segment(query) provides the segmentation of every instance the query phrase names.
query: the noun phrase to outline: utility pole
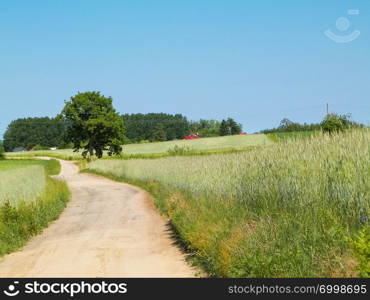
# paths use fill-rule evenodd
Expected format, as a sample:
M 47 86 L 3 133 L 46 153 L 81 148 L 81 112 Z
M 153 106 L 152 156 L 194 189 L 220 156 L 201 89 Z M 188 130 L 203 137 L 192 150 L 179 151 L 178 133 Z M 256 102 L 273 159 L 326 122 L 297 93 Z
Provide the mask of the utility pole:
M 326 115 L 330 114 L 329 113 L 329 105 L 330 104 L 326 103 Z

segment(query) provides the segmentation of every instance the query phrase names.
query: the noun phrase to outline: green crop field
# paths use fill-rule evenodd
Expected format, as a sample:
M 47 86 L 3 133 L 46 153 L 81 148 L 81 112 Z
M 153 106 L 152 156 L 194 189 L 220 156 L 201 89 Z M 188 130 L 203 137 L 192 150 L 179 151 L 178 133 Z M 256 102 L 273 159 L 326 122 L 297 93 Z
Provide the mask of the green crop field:
M 59 174 L 60 170 L 60 164 L 55 160 L 47 160 L 25 159 L 15 159 L 13 160 L 1 160 L 0 163 L 0 171 L 11 170 L 25 167 L 30 166 L 41 166 L 45 168 L 48 175 L 55 175 Z
M 145 156 L 165 154 L 176 146 L 181 147 L 185 147 L 190 151 L 206 151 L 241 150 L 253 146 L 262 146 L 274 143 L 265 134 L 257 134 L 255 135 L 240 135 L 220 137 L 204 138 L 192 140 L 180 140 L 172 141 L 137 144 L 129 144 L 123 146 L 123 156 L 130 156 L 141 155 Z M 56 157 L 64 159 L 76 159 L 81 157 L 81 153 L 76 153 L 69 149 L 61 149 L 63 150 L 47 151 L 38 151 L 14 153 L 6 153 L 7 157 L 12 157 L 43 156 L 47 156 Z
M 299 131 L 295 132 L 282 132 L 270 133 L 266 135 L 272 140 L 272 141 L 277 142 L 289 140 L 294 139 L 308 138 L 321 133 L 318 131 Z
M 48 175 L 58 174 L 60 170 L 60 164 L 55 160 L 46 161 L 40 160 L 0 160 L 0 256 L 7 253 L 11 252 L 20 247 L 32 236 L 38 233 L 61 213 L 69 197 L 69 192 L 65 183 L 51 178 Z
M 157 205 L 168 215 L 182 238 L 196 254 L 197 259 L 211 275 L 230 277 L 270 277 L 355 276 L 357 271 L 349 241 L 364 225 L 370 214 L 370 130 L 355 130 L 339 134 L 328 135 L 320 133 L 306 139 L 290 140 L 246 152 L 203 156 L 170 157 L 148 160 L 123 160 L 97 161 L 90 163 L 88 171 L 97 173 L 144 187 L 155 196 Z
M 45 189 L 46 183 L 44 168 L 41 166 L 28 166 L 24 167 L 18 167 L 14 169 L 11 169 L 0 171 L 0 206 L 7 202 L 14 206 L 21 202 L 31 202 L 35 200 L 42 195 Z M 1 168 L 1 161 L 0 166 Z

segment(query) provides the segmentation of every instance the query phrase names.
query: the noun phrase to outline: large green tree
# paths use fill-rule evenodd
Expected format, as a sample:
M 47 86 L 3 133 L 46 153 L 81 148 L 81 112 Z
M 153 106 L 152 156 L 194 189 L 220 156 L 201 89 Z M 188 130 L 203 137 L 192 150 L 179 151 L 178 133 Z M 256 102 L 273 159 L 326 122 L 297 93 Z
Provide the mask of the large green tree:
M 84 159 L 88 155 L 91 157 L 95 155 L 100 159 L 103 155 L 103 151 L 107 149 L 108 155 L 119 154 L 122 152 L 122 145 L 124 138 L 124 125 L 121 116 L 117 113 L 112 104 L 112 98 L 101 95 L 100 92 L 83 92 L 71 97 L 70 101 L 65 101 L 65 106 L 59 117 L 66 122 L 66 131 L 65 138 L 67 142 L 72 142 L 74 146 L 74 151 L 78 152 L 81 148 Z

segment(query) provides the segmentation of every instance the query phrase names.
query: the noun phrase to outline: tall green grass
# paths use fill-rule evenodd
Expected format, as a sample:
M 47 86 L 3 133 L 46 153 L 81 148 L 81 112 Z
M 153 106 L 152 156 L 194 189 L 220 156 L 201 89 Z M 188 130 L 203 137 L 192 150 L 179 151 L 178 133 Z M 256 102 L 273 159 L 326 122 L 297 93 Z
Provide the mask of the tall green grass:
M 31 202 L 35 200 L 42 195 L 45 189 L 46 185 L 45 172 L 43 166 L 29 166 L 21 168 L 16 168 L 12 170 L 0 171 L 0 206 L 8 202 L 13 206 L 15 206 L 21 202 Z
M 278 142 L 287 140 L 292 139 L 296 139 L 307 138 L 319 133 L 319 131 L 298 131 L 296 132 L 281 132 L 269 133 L 268 132 L 267 137 L 274 142 Z
M 0 162 L 0 172 L 5 170 L 21 168 L 28 166 L 41 166 L 46 169 L 45 170 L 48 175 L 56 175 L 60 173 L 61 168 L 60 163 L 56 160 L 53 159 L 49 160 L 27 159 L 10 159 L 8 160 L 4 160 Z
M 196 254 L 197 258 L 211 274 L 226 277 L 294 277 L 327 276 L 356 276 L 354 259 L 348 241 L 364 225 L 363 220 L 369 217 L 370 197 L 370 132 L 366 130 L 355 130 L 339 134 L 330 135 L 318 134 L 301 140 L 291 140 L 243 153 L 189 157 L 171 157 L 149 160 L 97 161 L 90 164 L 90 171 L 139 185 L 150 191 L 156 198 L 157 204 L 170 218 L 182 238 Z
M 56 219 L 63 210 L 69 198 L 69 192 L 65 183 L 61 181 L 50 178 L 49 175 L 54 174 L 60 170 L 60 164 L 56 161 L 16 160 L 18 161 L 0 161 L 0 256 L 13 251 L 24 245 L 29 238 L 37 234 L 53 220 Z

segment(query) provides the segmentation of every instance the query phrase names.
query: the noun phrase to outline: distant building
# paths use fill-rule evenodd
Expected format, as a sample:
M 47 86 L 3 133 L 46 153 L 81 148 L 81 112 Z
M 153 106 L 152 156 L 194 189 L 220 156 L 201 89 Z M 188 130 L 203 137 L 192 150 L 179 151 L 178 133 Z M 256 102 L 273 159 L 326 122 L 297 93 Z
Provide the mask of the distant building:
M 27 151 L 27 149 L 22 147 L 17 147 L 13 149 L 13 152 L 23 152 Z
M 57 148 L 58 147 L 51 147 L 50 150 L 55 151 Z

